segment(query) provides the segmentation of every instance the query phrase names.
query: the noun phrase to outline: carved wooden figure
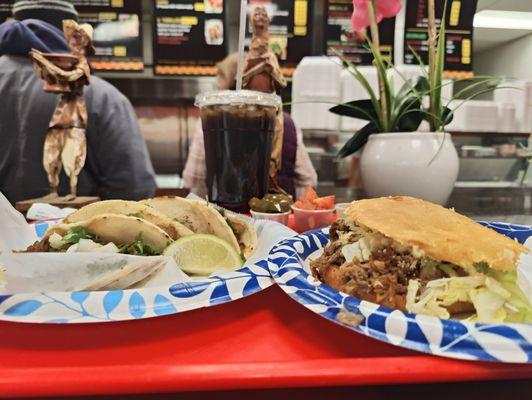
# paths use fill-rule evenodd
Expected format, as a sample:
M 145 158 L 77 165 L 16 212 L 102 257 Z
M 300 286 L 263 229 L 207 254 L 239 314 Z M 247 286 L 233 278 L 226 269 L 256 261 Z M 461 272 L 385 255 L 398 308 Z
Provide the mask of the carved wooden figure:
M 268 30 L 270 22 L 265 6 L 258 6 L 254 8 L 251 18 L 252 38 L 250 49 L 246 57 L 243 78 L 243 88 L 270 93 L 276 93 L 288 85 L 281 71 L 277 57 L 269 43 L 269 34 Z M 282 106 L 277 112 L 276 126 L 273 141 L 272 153 L 269 173 L 270 179 L 270 192 L 277 193 L 284 193 L 284 190 L 277 184 L 277 174 L 281 166 L 284 126 L 284 120 Z
M 87 56 L 93 53 L 92 38 L 93 31 L 91 26 L 86 24 L 80 26 L 74 20 L 64 20 L 63 25 L 63 31 L 68 45 L 73 55 L 42 53 L 34 49 L 30 53 L 36 72 L 45 82 L 44 91 L 61 94 L 60 99 L 53 114 L 46 133 L 43 155 L 43 164 L 48 176 L 51 192 L 46 198 L 58 198 L 57 190 L 59 183 L 59 176 L 63 166 L 70 181 L 70 193 L 67 199 L 75 199 L 77 194 L 78 176 L 86 161 L 87 143 L 86 137 L 87 121 L 88 116 L 83 94 L 84 88 L 90 81 L 90 69 Z

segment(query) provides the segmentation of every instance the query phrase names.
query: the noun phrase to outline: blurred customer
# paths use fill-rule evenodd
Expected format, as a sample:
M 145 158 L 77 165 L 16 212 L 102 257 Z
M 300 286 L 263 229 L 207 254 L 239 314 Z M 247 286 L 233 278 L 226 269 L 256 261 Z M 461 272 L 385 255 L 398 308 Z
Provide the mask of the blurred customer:
M 43 167 L 43 149 L 46 132 L 53 112 L 58 100 L 58 95 L 43 92 L 43 83 L 35 74 L 27 53 L 33 48 L 46 53 L 70 53 L 62 31 L 62 20 L 67 19 L 77 19 L 77 12 L 68 0 L 26 0 L 14 2 L 13 13 L 15 20 L 0 25 L 0 98 L 4 100 L 0 109 L 0 137 L 2 141 L 0 148 L 0 189 L 11 202 L 43 196 L 50 192 L 46 173 Z M 91 76 L 91 83 L 84 91 L 88 111 L 87 144 L 87 160 L 79 176 L 78 191 L 79 196 L 98 196 L 105 198 L 139 199 L 152 196 L 156 188 L 154 172 L 131 104 L 116 88 L 99 78 Z M 63 171 L 58 193 L 65 194 L 69 192 L 68 180 Z
M 308 186 L 317 187 L 317 175 L 304 145 L 301 131 L 297 129 L 292 119 L 288 113 L 284 113 L 284 128 L 283 147 L 281 168 L 278 174 L 278 183 L 285 191 L 295 197 L 301 194 Z M 203 197 L 208 194 L 206 183 L 206 170 L 204 144 L 204 139 L 200 121 L 198 130 L 195 135 L 191 144 L 187 161 L 183 174 L 184 183 L 186 187 L 199 196 Z M 236 79 L 238 54 L 234 53 L 218 64 L 217 81 L 218 90 L 234 90 L 236 86 Z

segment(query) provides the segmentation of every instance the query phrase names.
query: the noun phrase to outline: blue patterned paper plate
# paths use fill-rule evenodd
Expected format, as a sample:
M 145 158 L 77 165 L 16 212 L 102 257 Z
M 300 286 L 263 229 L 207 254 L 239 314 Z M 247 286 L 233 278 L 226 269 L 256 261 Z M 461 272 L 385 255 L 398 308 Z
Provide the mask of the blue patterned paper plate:
M 312 311 L 332 321 L 360 333 L 391 344 L 436 355 L 461 359 L 523 363 L 532 363 L 532 324 L 484 324 L 453 320 L 444 320 L 434 317 L 406 313 L 361 300 L 338 291 L 322 283 L 309 274 L 306 260 L 314 253 L 324 247 L 328 242 L 328 229 L 305 233 L 284 241 L 271 250 L 269 260 L 270 272 L 279 286 L 291 297 Z M 495 223 L 490 223 L 485 225 L 522 243 L 532 234 L 532 227 Z M 363 322 L 357 325 L 361 317 Z
M 132 320 L 167 315 L 225 303 L 253 294 L 273 284 L 268 268 L 266 260 L 262 260 L 239 270 L 216 275 L 203 279 L 161 287 L 113 291 L 87 292 L 57 292 L 18 294 L 0 297 L 0 320 L 35 323 L 81 323 Z M 36 223 L 34 228 L 40 238 L 49 226 L 58 222 Z M 255 225 L 259 233 L 263 226 L 262 222 L 256 222 Z

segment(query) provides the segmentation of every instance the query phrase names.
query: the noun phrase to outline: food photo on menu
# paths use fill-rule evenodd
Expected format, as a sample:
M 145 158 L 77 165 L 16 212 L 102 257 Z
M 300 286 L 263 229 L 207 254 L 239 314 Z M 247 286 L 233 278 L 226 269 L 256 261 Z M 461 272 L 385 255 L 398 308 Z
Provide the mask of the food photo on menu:
M 0 398 L 268 398 L 336 398 L 527 399 L 532 395 L 532 142 L 531 5 L 513 1 L 473 0 L 72 0 L 8 0 L 0 5 L 0 155 Z

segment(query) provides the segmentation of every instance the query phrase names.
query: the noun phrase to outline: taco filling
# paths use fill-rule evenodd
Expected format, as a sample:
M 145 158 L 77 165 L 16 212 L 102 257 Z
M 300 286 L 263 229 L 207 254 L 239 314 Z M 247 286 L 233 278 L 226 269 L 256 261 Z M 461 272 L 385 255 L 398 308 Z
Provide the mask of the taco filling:
M 58 233 L 53 233 L 48 237 L 28 247 L 25 252 L 61 252 L 65 253 L 98 252 L 127 254 L 141 256 L 152 256 L 161 254 L 152 249 L 149 245 L 143 242 L 142 238 L 142 234 L 137 235 L 135 241 L 124 245 L 118 246 L 112 242 L 104 243 L 98 236 L 81 226 L 74 226 L 68 230 L 66 234 L 62 236 Z

